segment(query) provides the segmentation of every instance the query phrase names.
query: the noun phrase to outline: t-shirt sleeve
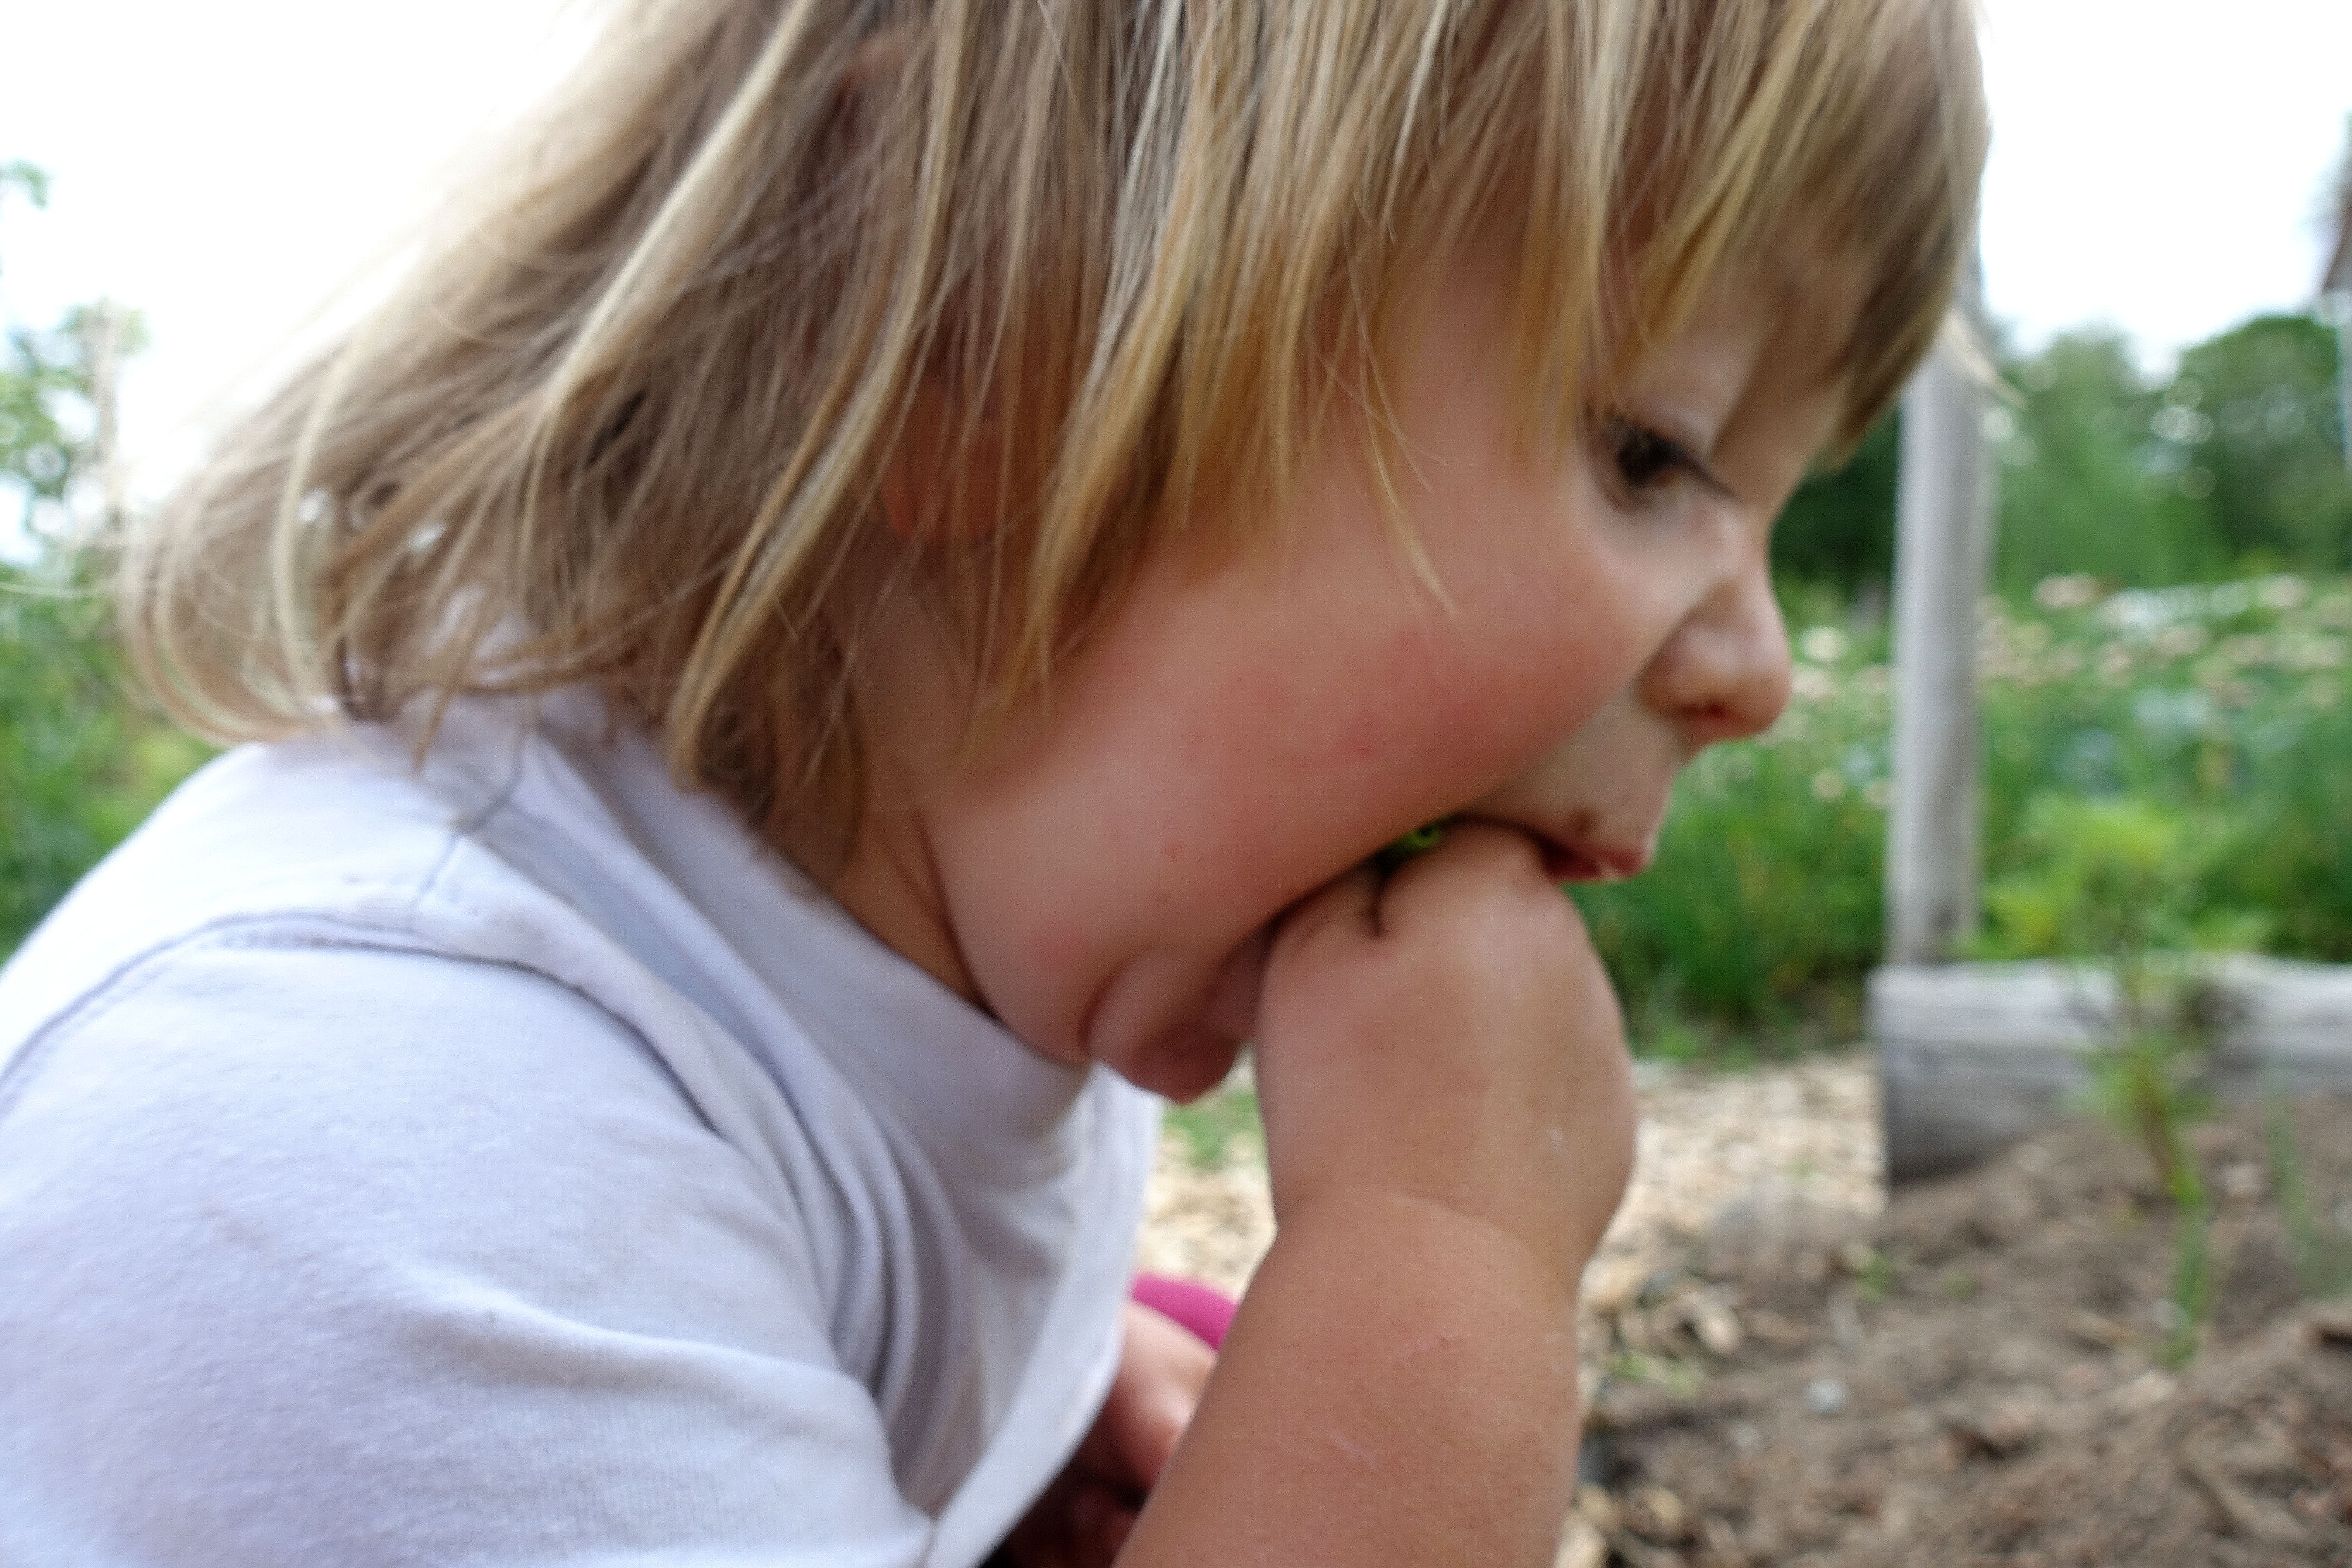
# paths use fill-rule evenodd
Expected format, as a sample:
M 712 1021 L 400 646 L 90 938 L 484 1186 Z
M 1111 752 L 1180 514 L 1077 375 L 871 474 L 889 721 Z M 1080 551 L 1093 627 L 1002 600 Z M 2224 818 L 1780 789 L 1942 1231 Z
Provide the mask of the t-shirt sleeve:
M 763 1193 L 631 1029 L 561 985 L 520 970 L 402 952 L 211 939 L 150 961 L 31 1043 L 0 1079 L 0 1562 L 70 1565 L 736 1565 L 902 1566 L 923 1559 L 930 1521 L 900 1495 L 873 1399 L 835 1360 L 804 1229 Z

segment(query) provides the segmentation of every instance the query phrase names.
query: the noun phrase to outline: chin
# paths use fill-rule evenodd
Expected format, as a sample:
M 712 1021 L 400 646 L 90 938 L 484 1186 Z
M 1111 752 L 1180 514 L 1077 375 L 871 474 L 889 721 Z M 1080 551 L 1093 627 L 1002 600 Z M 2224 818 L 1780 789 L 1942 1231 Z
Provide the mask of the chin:
M 1216 1032 L 1204 1026 L 1195 1025 L 1141 1047 L 1109 1064 L 1133 1085 L 1177 1103 L 1188 1103 L 1217 1087 L 1231 1073 L 1244 1043 Z

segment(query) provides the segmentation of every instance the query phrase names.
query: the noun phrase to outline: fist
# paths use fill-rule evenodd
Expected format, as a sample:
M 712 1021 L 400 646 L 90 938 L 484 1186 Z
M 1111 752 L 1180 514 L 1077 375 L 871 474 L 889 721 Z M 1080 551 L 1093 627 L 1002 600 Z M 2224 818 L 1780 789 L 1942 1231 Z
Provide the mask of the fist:
M 1276 931 L 1258 1015 L 1257 1070 L 1277 1221 L 1337 1203 L 1434 1203 L 1470 1224 L 1495 1227 L 1528 1247 L 1568 1297 L 1614 1210 L 1632 1164 L 1633 1109 L 1620 1008 L 1575 906 L 1545 874 L 1538 846 L 1515 829 L 1473 821 L 1452 827 L 1442 844 L 1383 879 L 1367 867 L 1303 901 Z

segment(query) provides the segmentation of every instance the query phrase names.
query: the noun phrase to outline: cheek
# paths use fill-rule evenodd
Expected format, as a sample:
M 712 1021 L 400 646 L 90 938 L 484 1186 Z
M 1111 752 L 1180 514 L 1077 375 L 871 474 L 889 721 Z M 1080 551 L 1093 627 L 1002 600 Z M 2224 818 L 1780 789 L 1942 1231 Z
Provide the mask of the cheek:
M 1487 489 L 1458 492 L 1418 518 L 1448 601 L 1434 601 L 1396 558 L 1370 510 L 1304 522 L 1279 560 L 1203 578 L 1148 570 L 1103 637 L 1066 675 L 1049 721 L 962 796 L 966 808 L 933 842 L 969 966 L 999 1016 L 1034 1045 L 1072 1058 L 1106 1048 L 1105 1018 L 1213 1017 L 1213 1028 L 1249 1008 L 1256 967 L 1232 958 L 1287 906 L 1418 824 L 1469 805 L 1554 747 L 1632 678 L 1638 601 L 1620 563 L 1551 497 Z
M 1537 552 L 1507 550 L 1499 542 L 1447 574 L 1453 613 L 1399 663 L 1400 678 L 1416 682 L 1420 702 L 1442 721 L 1439 733 L 1424 743 L 1441 754 L 1459 753 L 1469 765 L 1511 773 L 1564 741 L 1631 686 L 1652 650 L 1659 611 L 1649 604 L 1652 584 L 1588 529 L 1580 529 Z

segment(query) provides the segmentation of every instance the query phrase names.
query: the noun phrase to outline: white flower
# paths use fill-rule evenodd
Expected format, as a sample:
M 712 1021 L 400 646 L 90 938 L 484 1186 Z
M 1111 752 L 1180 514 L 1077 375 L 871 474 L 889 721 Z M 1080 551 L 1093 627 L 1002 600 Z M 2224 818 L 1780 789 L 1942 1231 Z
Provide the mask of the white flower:
M 1843 658 L 1849 647 L 1849 640 L 1845 633 L 1834 626 L 1816 626 L 1805 630 L 1797 640 L 1800 654 L 1806 659 L 1818 664 L 1832 664 Z
M 2200 625 L 2179 625 L 2163 628 L 2156 635 L 2155 645 L 2158 652 L 2168 658 L 2186 658 L 2202 652 L 2210 643 L 2210 636 Z
M 2242 635 L 2225 638 L 2218 649 L 2221 657 L 2238 666 L 2255 666 L 2269 663 L 2273 653 L 2268 639 L 2257 636 Z
M 2302 579 L 2290 574 L 2278 574 L 2266 579 L 2261 584 L 2259 595 L 2263 605 L 2274 611 L 2286 612 L 2301 607 L 2310 597 L 2310 588 Z
M 2046 610 L 2056 611 L 2086 607 L 2100 598 L 2097 580 L 2085 573 L 2046 577 L 2036 586 L 2033 595 L 2037 604 Z
M 1825 700 L 1836 693 L 1836 680 L 1827 672 L 1812 667 L 1799 667 L 1791 672 L 1791 695 L 1794 700 L 1804 702 L 1816 702 Z

